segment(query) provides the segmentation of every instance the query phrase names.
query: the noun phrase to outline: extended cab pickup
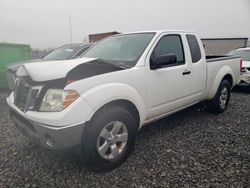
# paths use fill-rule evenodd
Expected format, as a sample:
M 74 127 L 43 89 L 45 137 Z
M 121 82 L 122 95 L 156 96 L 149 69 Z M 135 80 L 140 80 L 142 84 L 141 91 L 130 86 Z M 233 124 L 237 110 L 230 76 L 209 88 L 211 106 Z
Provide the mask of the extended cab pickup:
M 52 149 L 65 149 L 75 147 L 80 148 L 83 160 L 93 167 L 105 170 L 113 169 L 118 166 L 125 160 L 134 144 L 137 132 L 144 125 L 205 100 L 210 111 L 216 113 L 221 113 L 225 111 L 229 102 L 232 87 L 239 82 L 240 74 L 240 58 L 225 56 L 206 56 L 201 41 L 196 33 L 181 31 L 154 31 L 152 32 L 140 32 L 117 35 L 105 39 L 87 51 L 83 57 L 75 60 L 57 61 L 24 64 L 16 73 L 16 85 L 14 90 L 7 99 L 11 117 L 15 125 L 28 137 L 40 145 Z

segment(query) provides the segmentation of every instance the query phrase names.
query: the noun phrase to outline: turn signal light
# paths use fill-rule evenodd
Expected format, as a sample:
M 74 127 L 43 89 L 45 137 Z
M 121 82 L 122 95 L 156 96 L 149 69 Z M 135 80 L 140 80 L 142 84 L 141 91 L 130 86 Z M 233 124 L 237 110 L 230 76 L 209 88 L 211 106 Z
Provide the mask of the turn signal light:
M 78 92 L 77 92 L 73 90 L 68 90 L 70 91 L 66 91 L 65 94 L 65 95 L 63 99 L 63 108 L 66 108 L 67 107 L 75 101 L 79 96 Z

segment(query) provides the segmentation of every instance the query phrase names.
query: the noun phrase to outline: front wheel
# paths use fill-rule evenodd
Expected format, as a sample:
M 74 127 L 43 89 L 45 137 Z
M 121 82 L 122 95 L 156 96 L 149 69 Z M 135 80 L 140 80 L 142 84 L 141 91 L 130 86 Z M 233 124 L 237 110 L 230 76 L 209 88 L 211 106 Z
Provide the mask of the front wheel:
M 226 80 L 224 80 L 221 82 L 216 94 L 213 99 L 207 102 L 209 110 L 214 113 L 222 113 L 227 109 L 229 102 L 231 94 L 231 87 L 230 83 Z
M 98 171 L 104 171 L 111 170 L 117 167 L 124 161 L 125 161 L 132 149 L 134 144 L 137 132 L 137 126 L 136 122 L 131 114 L 126 109 L 116 106 L 114 106 L 101 110 L 91 121 L 82 139 L 82 158 L 87 165 Z

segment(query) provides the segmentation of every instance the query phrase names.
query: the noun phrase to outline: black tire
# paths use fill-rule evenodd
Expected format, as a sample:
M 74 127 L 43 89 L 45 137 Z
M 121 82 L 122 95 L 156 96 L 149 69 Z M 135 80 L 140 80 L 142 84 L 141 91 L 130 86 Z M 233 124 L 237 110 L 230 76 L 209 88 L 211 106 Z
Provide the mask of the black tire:
M 95 171 L 108 171 L 118 167 L 125 161 L 133 148 L 135 141 L 138 129 L 138 127 L 134 118 L 127 110 L 121 107 L 115 106 L 111 106 L 113 107 L 104 108 L 95 115 L 86 128 L 83 134 L 81 146 L 82 151 L 81 152 L 81 157 L 84 163 L 89 166 Z M 127 129 L 127 143 L 122 151 L 116 158 L 112 159 L 105 159 L 99 154 L 97 145 L 101 132 L 105 126 L 114 121 L 118 121 L 123 123 Z
M 213 99 L 207 102 L 208 108 L 210 112 L 215 113 L 217 114 L 222 113 L 227 109 L 230 99 L 231 93 L 231 86 L 228 80 L 222 80 L 222 82 L 220 84 L 216 94 Z M 226 89 L 227 91 L 227 95 L 225 101 L 225 105 L 221 104 L 221 98 L 223 94 L 221 93 L 226 90 L 223 89 Z

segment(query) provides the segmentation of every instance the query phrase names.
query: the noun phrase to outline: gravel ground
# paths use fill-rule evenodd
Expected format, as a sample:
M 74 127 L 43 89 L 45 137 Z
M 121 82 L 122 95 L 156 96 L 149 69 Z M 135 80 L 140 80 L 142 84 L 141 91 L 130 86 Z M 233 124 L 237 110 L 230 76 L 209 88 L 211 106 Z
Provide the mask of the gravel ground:
M 59 153 L 51 151 L 32 145 L 32 143 L 22 135 L 18 131 L 10 121 L 8 115 L 8 111 L 5 101 L 6 93 L 0 93 L 0 187 L 155 187 L 250 187 L 250 92 L 241 91 L 237 91 L 232 94 L 232 99 L 229 108 L 224 114 L 218 115 L 213 115 L 198 106 L 193 107 L 169 117 L 151 124 L 142 129 L 138 136 L 134 150 L 126 162 L 119 168 L 107 173 L 96 173 L 83 166 L 74 153 Z

